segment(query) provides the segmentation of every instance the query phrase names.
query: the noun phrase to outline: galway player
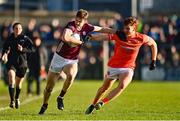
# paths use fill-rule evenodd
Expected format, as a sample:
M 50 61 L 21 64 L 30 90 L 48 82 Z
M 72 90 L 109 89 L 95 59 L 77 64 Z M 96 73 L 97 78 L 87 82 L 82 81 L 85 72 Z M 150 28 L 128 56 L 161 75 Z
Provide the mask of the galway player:
M 71 35 L 76 34 L 78 34 L 83 38 L 90 32 L 94 31 L 108 33 L 115 33 L 115 31 L 109 28 L 104 28 L 92 25 L 87 23 L 88 13 L 86 10 L 80 9 L 77 13 L 74 21 L 69 22 L 64 29 L 63 34 L 61 40 L 58 45 L 50 66 L 47 78 L 47 84 L 44 91 L 44 95 L 43 104 L 39 113 L 40 114 L 44 114 L 44 113 L 48 106 L 48 101 L 51 93 L 55 84 L 55 81 L 59 78 L 61 70 L 62 71 L 66 74 L 66 79 L 64 83 L 63 87 L 58 97 L 57 98 L 57 107 L 60 111 L 64 109 L 64 104 L 63 102 L 64 96 L 68 90 L 71 86 L 74 80 L 78 70 L 78 56 L 81 47 L 84 42 L 82 38 L 80 41 L 77 37 Z
M 138 23 L 137 19 L 134 17 L 130 17 L 125 19 L 124 24 L 124 29 L 121 31 L 117 31 L 116 34 L 91 35 L 90 38 L 93 40 L 113 40 L 115 41 L 115 45 L 114 54 L 111 58 L 108 63 L 108 71 L 106 77 L 105 75 L 105 80 L 101 87 L 98 90 L 93 102 L 92 103 L 88 108 L 85 113 L 86 114 L 91 114 L 94 110 L 95 109 L 99 109 L 105 104 L 113 100 L 119 96 L 125 89 L 128 86 L 132 79 L 134 72 L 135 67 L 135 63 L 139 50 L 142 45 L 147 45 L 151 47 L 152 55 L 152 61 L 150 65 L 150 70 L 154 70 L 156 66 L 157 48 L 157 46 L 154 40 L 148 36 L 144 34 L 138 33 L 136 30 Z M 111 91 L 103 98 L 102 98 L 105 93 L 111 88 L 113 84 L 118 78 L 119 82 L 119 83 L 117 87 Z

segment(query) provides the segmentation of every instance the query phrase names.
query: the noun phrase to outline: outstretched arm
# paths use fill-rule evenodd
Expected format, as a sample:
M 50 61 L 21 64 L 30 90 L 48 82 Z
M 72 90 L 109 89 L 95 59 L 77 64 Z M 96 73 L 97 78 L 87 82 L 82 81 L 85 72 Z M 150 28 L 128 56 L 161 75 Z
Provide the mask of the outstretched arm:
M 117 30 L 106 27 L 104 27 L 94 26 L 94 31 L 102 33 L 108 33 L 112 34 L 116 33 Z
M 97 41 L 102 41 L 109 40 L 109 36 L 110 35 L 101 33 L 98 33 L 94 34 L 89 34 L 85 37 L 85 41 L 90 41 L 88 40 Z

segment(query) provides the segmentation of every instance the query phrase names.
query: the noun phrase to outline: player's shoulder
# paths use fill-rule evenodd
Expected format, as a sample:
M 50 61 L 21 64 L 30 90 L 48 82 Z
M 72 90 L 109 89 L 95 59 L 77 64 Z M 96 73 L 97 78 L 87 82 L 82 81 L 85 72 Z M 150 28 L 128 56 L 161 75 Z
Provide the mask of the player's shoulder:
M 73 21 L 70 21 L 66 24 L 69 25 L 74 25 L 75 23 L 74 19 Z
M 94 29 L 94 26 L 92 24 L 86 23 L 83 25 L 83 30 L 88 30 L 86 31 Z
M 145 35 L 145 34 L 137 32 L 136 33 L 136 37 L 141 38 L 143 39 Z
M 142 33 L 136 32 L 137 37 L 141 38 L 145 38 L 150 37 L 146 34 L 144 34 Z
M 29 40 L 30 39 L 27 35 L 23 34 L 21 34 L 21 39 L 28 39 Z
M 152 40 L 152 38 L 146 34 L 138 33 L 139 38 L 141 38 L 142 42 L 145 43 L 146 43 L 150 40 Z
M 65 27 L 66 28 L 68 28 L 74 31 L 75 27 L 75 21 L 70 21 L 70 23 L 69 21 Z
M 89 23 L 85 23 L 84 26 L 89 27 L 89 26 L 93 26 L 93 25 Z
M 121 31 L 123 30 L 117 30 L 119 31 L 115 31 L 117 32 L 111 35 L 114 36 L 116 38 L 117 38 L 122 41 L 127 41 L 127 38 L 125 32 Z

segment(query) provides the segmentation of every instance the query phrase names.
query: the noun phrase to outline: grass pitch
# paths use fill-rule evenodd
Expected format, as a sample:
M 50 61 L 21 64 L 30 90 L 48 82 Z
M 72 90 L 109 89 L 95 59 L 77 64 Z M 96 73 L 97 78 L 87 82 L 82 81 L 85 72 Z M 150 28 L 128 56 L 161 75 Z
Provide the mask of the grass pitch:
M 8 89 L 3 86 L 2 82 L 0 82 L 0 87 L 1 85 L 0 92 L 0 120 L 125 120 L 123 119 L 129 120 L 133 119 L 140 120 L 180 120 L 180 82 L 135 82 L 131 83 L 123 93 L 115 100 L 104 106 L 100 111 L 96 111 L 91 115 L 85 115 L 84 113 L 86 109 L 92 101 L 98 88 L 99 88 L 103 81 L 84 81 L 80 80 L 75 82 L 65 97 L 64 101 L 65 105 L 64 111 L 59 111 L 56 106 L 56 99 L 62 86 L 62 82 L 56 83 L 55 90 L 51 96 L 48 109 L 44 115 L 38 115 L 39 110 L 42 103 L 42 96 L 36 97 L 37 96 L 26 97 L 26 82 L 24 85 L 22 93 L 21 98 L 22 105 L 21 105 L 20 109 L 11 109 L 7 108 L 9 104 Z M 44 89 L 44 82 L 42 89 Z M 114 87 L 118 85 L 115 83 Z

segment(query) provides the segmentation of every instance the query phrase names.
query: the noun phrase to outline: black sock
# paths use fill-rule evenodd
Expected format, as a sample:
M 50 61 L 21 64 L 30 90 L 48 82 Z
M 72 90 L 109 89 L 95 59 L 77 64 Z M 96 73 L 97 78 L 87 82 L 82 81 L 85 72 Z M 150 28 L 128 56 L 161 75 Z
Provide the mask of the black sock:
M 42 106 L 47 108 L 48 106 L 48 104 L 42 104 L 44 105 Z
M 16 87 L 16 92 L 15 99 L 19 99 L 19 97 L 21 90 L 19 87 Z
M 65 97 L 63 96 L 67 93 L 65 91 L 61 90 L 61 92 L 59 96 L 61 97 Z
M 9 85 L 9 93 L 11 101 L 14 101 L 14 86 L 13 85 Z

